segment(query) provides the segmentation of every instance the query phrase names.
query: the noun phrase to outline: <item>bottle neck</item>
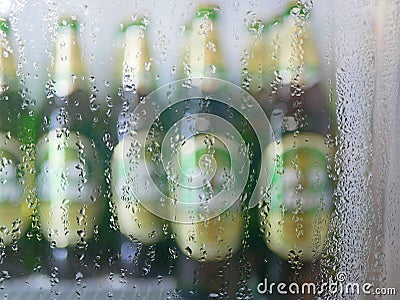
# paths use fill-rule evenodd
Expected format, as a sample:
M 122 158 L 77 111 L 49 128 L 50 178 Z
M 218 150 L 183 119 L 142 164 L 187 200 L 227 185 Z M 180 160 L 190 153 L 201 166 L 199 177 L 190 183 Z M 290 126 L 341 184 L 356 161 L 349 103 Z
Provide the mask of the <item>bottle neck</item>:
M 59 30 L 56 40 L 54 61 L 53 78 L 52 78 L 55 82 L 55 94 L 59 97 L 65 97 L 71 94 L 78 89 L 80 80 L 81 81 L 84 74 L 84 69 L 82 59 L 80 56 L 80 48 L 77 41 L 77 36 L 76 29 L 66 26 L 62 26 Z
M 253 33 L 253 31 L 263 30 L 251 28 L 251 36 L 249 39 L 249 55 L 247 61 L 247 68 L 246 73 L 242 68 L 242 84 L 245 84 L 244 88 L 248 89 L 249 92 L 254 95 L 269 88 L 269 85 L 267 81 L 264 77 L 266 72 L 269 72 L 268 67 L 266 61 L 265 46 L 263 37 L 263 33 Z M 248 77 L 250 74 L 250 78 Z
M 319 76 L 318 72 L 320 63 L 317 51 L 317 46 L 310 28 L 308 24 L 304 20 L 298 21 L 291 13 L 297 4 L 290 3 L 287 9 L 281 14 L 268 23 L 258 23 L 248 29 L 253 37 L 250 40 L 250 49 L 251 57 L 248 63 L 249 72 L 253 78 L 260 74 L 265 74 L 261 81 L 250 82 L 250 92 L 255 93 L 263 89 L 271 88 L 274 94 L 280 86 L 289 86 L 294 79 L 307 89 L 315 85 L 319 80 Z
M 124 92 L 132 92 L 138 94 L 138 96 L 145 95 L 152 91 L 153 83 L 152 73 L 150 70 L 151 64 L 148 47 L 144 34 L 145 27 L 138 25 L 131 25 L 124 31 L 124 49 L 122 67 L 121 82 Z
M 289 14 L 281 17 L 280 23 L 274 27 L 269 26 L 266 30 L 266 42 L 276 47 L 272 49 L 269 61 L 274 68 L 279 72 L 280 81 L 284 85 L 290 84 L 291 81 L 300 74 L 299 82 L 307 88 L 313 86 L 318 80 L 318 74 L 319 64 L 318 55 L 315 42 L 310 28 L 302 23 L 297 25 L 296 18 Z M 275 44 L 271 43 L 275 38 Z M 276 73 L 274 77 L 276 78 Z
M 192 25 L 187 34 L 185 52 L 185 57 L 183 63 L 183 73 L 184 77 L 189 78 L 202 77 L 223 78 L 224 70 L 222 66 L 222 59 L 221 50 L 218 44 L 218 36 L 214 21 L 213 19 L 209 18 L 205 14 L 205 16 L 195 18 L 192 23 Z M 206 91 L 213 91 L 218 87 L 214 85 L 204 86 L 201 88 Z
M 118 76 L 121 80 L 118 86 L 119 94 L 122 101 L 120 110 L 118 114 L 118 139 L 121 140 L 128 134 L 131 120 L 131 113 L 139 103 L 141 97 L 145 96 L 153 91 L 155 87 L 153 73 L 151 69 L 151 63 L 147 41 L 145 37 L 145 27 L 139 22 L 137 23 L 129 24 L 124 30 L 122 35 L 123 41 L 122 64 Z

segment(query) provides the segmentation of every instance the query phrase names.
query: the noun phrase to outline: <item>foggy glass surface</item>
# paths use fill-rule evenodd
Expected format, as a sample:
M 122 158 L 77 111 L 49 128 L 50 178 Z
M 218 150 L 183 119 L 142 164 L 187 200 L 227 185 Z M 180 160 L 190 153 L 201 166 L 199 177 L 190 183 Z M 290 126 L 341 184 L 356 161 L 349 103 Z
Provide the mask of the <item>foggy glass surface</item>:
M 395 1 L 209 1 L 116 1 L 112 2 L 84 1 L 0 1 L 0 297 L 11 299 L 27 298 L 146 299 L 395 299 L 400 292 L 399 230 L 400 164 L 399 104 L 400 62 L 400 4 Z M 311 284 L 320 292 L 300 293 Z M 328 289 L 329 283 L 343 288 L 342 293 Z M 358 293 L 344 290 L 354 285 L 361 289 Z M 286 294 L 278 289 L 279 283 L 286 283 Z M 301 290 L 294 293 L 287 287 L 291 284 Z

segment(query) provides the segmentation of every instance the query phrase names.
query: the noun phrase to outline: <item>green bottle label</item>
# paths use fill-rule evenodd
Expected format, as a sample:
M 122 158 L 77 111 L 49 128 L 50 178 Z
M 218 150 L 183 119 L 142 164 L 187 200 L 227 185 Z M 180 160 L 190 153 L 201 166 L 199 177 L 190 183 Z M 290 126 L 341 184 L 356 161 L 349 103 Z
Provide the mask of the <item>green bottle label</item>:
M 38 142 L 36 163 L 37 175 L 36 182 L 37 192 L 41 201 L 38 209 L 41 220 L 41 228 L 46 237 L 58 247 L 65 247 L 77 244 L 84 247 L 85 241 L 93 237 L 95 225 L 100 223 L 103 208 L 102 195 L 102 184 L 101 180 L 102 172 L 101 162 L 97 161 L 99 157 L 95 148 L 88 139 L 74 132 L 66 133 L 65 129 L 55 129 Z
M 181 191 L 177 201 L 187 203 L 199 203 L 212 201 L 212 198 L 224 189 L 228 189 L 231 167 L 230 155 L 224 145 L 220 142 L 204 134 L 200 134 L 187 140 L 182 146 L 180 150 L 179 163 L 181 170 L 180 183 L 182 187 L 179 191 Z
M 214 197 L 224 190 L 229 190 L 232 178 L 231 173 L 231 158 L 225 144 L 210 135 L 203 134 L 199 134 L 190 138 L 181 146 L 179 154 L 179 165 L 181 169 L 180 180 L 181 187 L 179 191 L 177 200 L 184 203 L 199 203 L 212 209 L 216 206 L 221 205 L 221 203 L 215 203 Z M 173 229 L 176 236 L 175 240 L 181 251 L 191 258 L 200 261 L 206 261 L 223 260 L 228 258 L 239 249 L 242 236 L 243 223 L 243 219 L 238 202 L 215 217 L 208 219 L 207 213 L 204 214 L 205 221 L 188 224 L 173 223 Z M 223 196 L 219 201 L 228 203 L 228 199 Z
M 147 176 L 146 168 L 150 169 L 149 170 L 148 174 L 152 174 L 152 165 L 146 162 L 144 158 L 137 161 L 132 157 L 132 154 L 135 150 L 135 146 L 132 145 L 130 138 L 127 136 L 119 142 L 115 148 L 112 159 L 112 171 L 113 175 L 112 180 L 115 194 L 118 199 L 122 199 L 124 197 L 127 199 L 131 199 L 131 204 L 135 203 L 134 199 L 133 192 L 129 192 L 129 188 L 132 187 L 130 181 L 134 180 L 138 183 L 146 185 L 153 179 Z M 137 193 L 138 198 L 145 201 L 158 201 L 158 191 L 147 190 L 146 193 Z M 144 174 L 139 178 L 130 178 L 130 168 L 135 168 L 137 174 Z
M 328 176 L 329 157 L 333 154 L 332 150 L 325 145 L 323 137 L 315 134 L 303 133 L 297 136 L 285 136 L 278 147 L 277 164 L 277 170 L 273 177 L 271 185 L 271 208 L 266 215 L 268 222 L 263 221 L 261 225 L 267 233 L 264 237 L 269 248 L 284 259 L 288 259 L 290 253 L 295 252 L 300 254 L 302 260 L 310 260 L 317 256 L 321 253 L 329 227 L 332 204 L 332 186 Z M 265 155 L 271 155 L 273 147 L 269 146 L 266 150 Z
M 153 179 L 148 174 L 154 173 L 151 164 L 146 164 L 146 160 L 142 159 L 137 162 L 133 159 L 132 154 L 135 150 L 133 144 L 127 135 L 117 145 L 114 150 L 111 166 L 112 168 L 112 180 L 113 200 L 116 206 L 120 231 L 127 236 L 136 239 L 145 244 L 153 244 L 163 239 L 164 237 L 162 220 L 147 209 L 138 201 L 150 202 L 159 201 L 158 191 L 149 189 L 145 192 L 137 193 L 138 200 L 132 191 L 137 184 L 146 185 Z M 134 166 L 139 177 L 133 177 L 131 170 Z M 145 169 L 149 167 L 149 173 Z M 139 165 L 133 166 L 137 163 Z
M 99 158 L 97 151 L 86 137 L 79 135 L 74 132 L 70 132 L 68 137 L 61 129 L 54 129 L 38 143 L 37 152 L 37 192 L 42 201 L 59 202 L 67 200 L 71 202 L 92 202 L 96 200 L 98 196 L 97 186 L 101 186 L 100 181 L 102 168 L 100 164 L 95 160 Z
M 329 150 L 324 144 L 322 137 L 311 135 L 309 137 L 301 136 L 296 137 L 284 138 L 282 142 L 282 151 L 277 158 L 278 166 L 278 171 L 273 176 L 271 184 L 271 189 L 272 207 L 275 209 L 281 209 L 283 204 L 287 210 L 292 210 L 297 207 L 301 207 L 303 211 L 317 211 L 322 204 L 325 209 L 331 209 L 331 184 L 328 177 L 327 170 L 328 165 L 327 156 Z

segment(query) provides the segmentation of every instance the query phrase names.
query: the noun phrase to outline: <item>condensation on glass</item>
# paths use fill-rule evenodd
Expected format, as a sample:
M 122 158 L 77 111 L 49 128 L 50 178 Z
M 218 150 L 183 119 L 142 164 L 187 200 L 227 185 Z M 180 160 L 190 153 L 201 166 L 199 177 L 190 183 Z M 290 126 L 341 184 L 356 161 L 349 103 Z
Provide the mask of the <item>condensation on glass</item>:
M 315 299 L 354 299 L 395 297 L 400 291 L 399 231 L 400 161 L 399 107 L 400 59 L 400 5 L 395 1 L 247 1 L 151 1 L 100 3 L 93 1 L 10 1 L 0 1 L 0 295 L 10 299 L 29 298 L 202 299 Z

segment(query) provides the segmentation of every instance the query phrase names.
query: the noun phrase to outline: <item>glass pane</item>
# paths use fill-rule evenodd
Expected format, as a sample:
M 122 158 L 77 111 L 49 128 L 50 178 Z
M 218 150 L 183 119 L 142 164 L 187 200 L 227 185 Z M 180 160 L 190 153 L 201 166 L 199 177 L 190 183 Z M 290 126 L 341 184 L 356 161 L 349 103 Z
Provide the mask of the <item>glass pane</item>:
M 10 299 L 28 298 L 203 299 L 353 299 L 397 297 L 400 272 L 398 232 L 400 184 L 400 140 L 399 129 L 400 5 L 394 1 L 216 1 L 212 3 L 200 1 L 119 1 L 112 3 L 93 1 L 5 1 L 0 3 L 0 297 Z

